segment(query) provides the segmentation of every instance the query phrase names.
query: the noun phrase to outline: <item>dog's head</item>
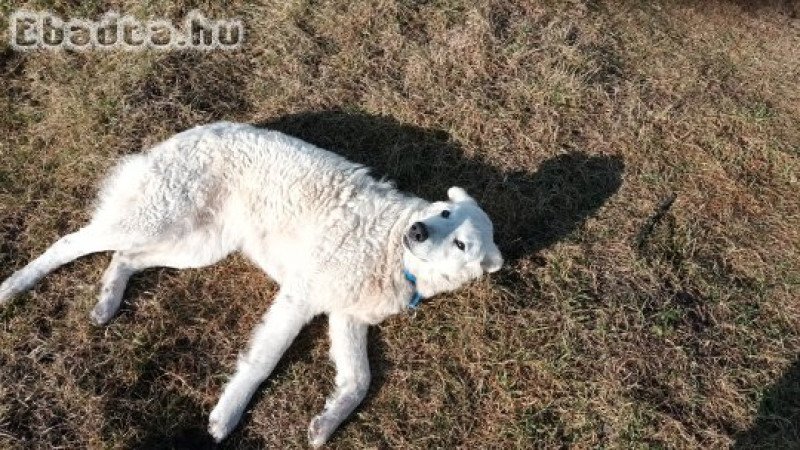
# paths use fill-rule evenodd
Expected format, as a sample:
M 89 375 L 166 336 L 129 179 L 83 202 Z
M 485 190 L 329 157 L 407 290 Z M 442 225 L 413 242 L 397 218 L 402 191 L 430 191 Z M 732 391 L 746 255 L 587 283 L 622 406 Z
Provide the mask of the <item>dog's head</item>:
M 470 280 L 480 277 L 485 272 L 494 272 L 500 269 L 503 263 L 502 255 L 493 240 L 493 227 L 490 219 L 473 198 L 468 195 L 464 189 L 452 186 L 448 191 L 449 201 L 431 203 L 409 226 L 403 237 L 404 255 L 404 263 L 407 269 L 417 277 L 419 293 L 426 297 L 440 292 L 454 290 Z

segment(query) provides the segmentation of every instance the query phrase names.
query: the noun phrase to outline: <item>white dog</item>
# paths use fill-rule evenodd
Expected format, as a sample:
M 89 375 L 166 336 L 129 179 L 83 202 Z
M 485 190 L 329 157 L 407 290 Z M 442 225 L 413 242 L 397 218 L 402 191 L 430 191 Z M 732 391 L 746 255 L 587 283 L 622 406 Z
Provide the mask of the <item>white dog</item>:
M 255 330 L 249 350 L 240 357 L 236 371 L 210 415 L 208 431 L 219 442 L 235 428 L 249 400 L 304 325 L 317 314 L 329 314 L 331 356 L 337 370 L 335 391 L 308 427 L 309 444 L 320 447 L 366 395 L 370 377 L 367 355 L 367 328 L 438 293 L 453 290 L 485 273 L 500 269 L 503 259 L 494 242 L 491 220 L 462 188 L 453 187 L 448 190 L 449 201 L 431 203 L 399 193 L 391 184 L 371 178 L 366 168 L 296 138 L 243 124 L 217 123 L 185 131 L 141 154 L 125 158 L 106 181 L 90 224 L 58 240 L 45 253 L 0 284 L 0 305 L 32 286 L 37 280 L 63 264 L 95 251 L 115 251 L 104 276 L 98 302 L 90 315 L 97 324 L 106 324 L 119 308 L 126 284 L 131 274 L 153 266 L 188 268 L 210 265 L 236 250 L 243 252 L 281 286 L 276 300 Z

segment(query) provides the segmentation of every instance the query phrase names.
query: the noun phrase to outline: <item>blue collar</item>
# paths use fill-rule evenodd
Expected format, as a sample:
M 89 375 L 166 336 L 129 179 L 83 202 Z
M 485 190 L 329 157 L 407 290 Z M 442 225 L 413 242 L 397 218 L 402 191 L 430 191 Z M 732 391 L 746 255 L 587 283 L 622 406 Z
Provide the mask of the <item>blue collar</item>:
M 403 273 L 406 280 L 412 285 L 413 289 L 412 296 L 409 302 L 409 308 L 416 309 L 419 305 L 423 298 L 417 290 L 417 278 L 407 270 L 404 267 Z

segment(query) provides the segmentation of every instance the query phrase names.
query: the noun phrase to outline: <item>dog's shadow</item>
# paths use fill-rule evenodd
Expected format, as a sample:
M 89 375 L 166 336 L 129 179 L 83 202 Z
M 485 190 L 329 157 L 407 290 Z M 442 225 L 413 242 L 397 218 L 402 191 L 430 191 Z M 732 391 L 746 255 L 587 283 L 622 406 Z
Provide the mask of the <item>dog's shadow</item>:
M 399 189 L 433 201 L 446 199 L 446 189 L 454 185 L 464 187 L 485 209 L 494 222 L 496 239 L 507 262 L 512 263 L 521 258 L 532 255 L 570 234 L 609 199 L 621 187 L 624 164 L 620 156 L 590 156 L 575 150 L 558 155 L 541 163 L 535 173 L 503 170 L 478 157 L 467 157 L 458 143 L 445 132 L 400 123 L 389 117 L 333 110 L 295 114 L 255 124 L 260 127 L 278 130 L 340 154 L 351 160 L 372 167 L 374 175 L 395 181 Z

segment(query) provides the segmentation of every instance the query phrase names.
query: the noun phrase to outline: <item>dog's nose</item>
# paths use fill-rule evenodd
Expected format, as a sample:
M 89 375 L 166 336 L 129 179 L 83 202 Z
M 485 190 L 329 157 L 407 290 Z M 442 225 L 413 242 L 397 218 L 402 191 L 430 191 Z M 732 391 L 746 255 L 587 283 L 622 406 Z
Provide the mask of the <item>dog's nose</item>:
M 410 238 L 417 242 L 422 242 L 426 240 L 429 236 L 428 230 L 426 226 L 423 222 L 414 222 L 410 228 L 408 234 L 409 238 Z

